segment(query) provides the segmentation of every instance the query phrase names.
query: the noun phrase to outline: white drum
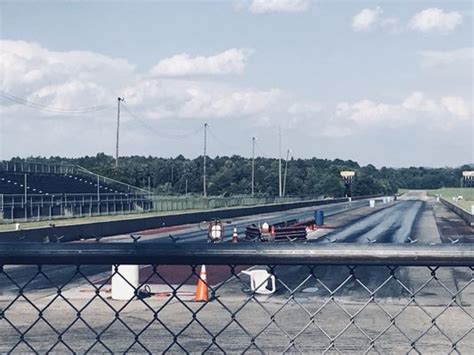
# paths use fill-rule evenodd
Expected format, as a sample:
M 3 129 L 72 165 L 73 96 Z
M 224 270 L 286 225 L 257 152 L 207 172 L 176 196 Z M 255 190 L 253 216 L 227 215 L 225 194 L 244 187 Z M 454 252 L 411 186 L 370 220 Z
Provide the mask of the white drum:
M 112 272 L 113 274 L 111 284 L 112 290 L 111 295 L 112 299 L 117 300 L 129 300 L 135 298 L 135 291 L 139 285 L 139 265 L 119 265 L 118 268 L 117 273 L 115 273 L 115 266 L 112 266 Z

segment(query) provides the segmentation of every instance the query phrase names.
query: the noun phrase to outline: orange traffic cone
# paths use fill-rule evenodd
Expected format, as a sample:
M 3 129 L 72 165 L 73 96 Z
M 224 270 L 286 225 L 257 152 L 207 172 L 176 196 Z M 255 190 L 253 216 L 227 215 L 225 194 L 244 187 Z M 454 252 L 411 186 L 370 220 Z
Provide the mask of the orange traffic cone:
M 208 294 L 207 278 L 206 271 L 206 266 L 202 265 L 199 278 L 197 284 L 195 300 L 197 302 L 208 302 L 209 299 Z
M 238 236 L 237 229 L 238 228 L 234 227 L 232 237 L 232 243 L 237 243 L 238 241 Z

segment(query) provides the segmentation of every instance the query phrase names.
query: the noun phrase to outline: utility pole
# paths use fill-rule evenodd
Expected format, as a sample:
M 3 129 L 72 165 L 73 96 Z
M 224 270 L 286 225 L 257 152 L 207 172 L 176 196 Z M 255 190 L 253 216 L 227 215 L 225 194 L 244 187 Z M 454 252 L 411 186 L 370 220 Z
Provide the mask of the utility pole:
M 254 137 L 252 137 L 252 173 L 251 192 L 251 196 L 254 197 L 254 193 L 255 175 L 255 142 L 256 138 Z
M 207 139 L 207 130 L 208 124 L 206 123 L 204 123 L 204 147 L 203 166 L 203 196 L 206 197 L 207 197 L 207 192 L 206 173 L 206 159 Z
M 288 149 L 287 152 L 285 164 L 284 178 L 283 189 L 283 196 L 287 195 L 286 194 L 286 188 L 287 174 L 287 170 L 288 164 L 289 154 L 291 150 L 292 149 Z
M 99 203 L 100 199 L 100 178 L 98 174 L 97 175 L 97 200 Z
M 121 102 L 125 101 L 124 98 L 117 97 L 117 121 L 116 140 L 116 154 L 115 165 L 116 169 L 118 166 L 119 146 L 119 142 L 120 122 L 120 102 L 123 101 Z
M 281 148 L 281 127 L 279 127 L 279 197 L 282 197 L 282 165 Z
M 27 175 L 25 172 L 24 177 L 24 202 L 25 206 L 26 206 L 27 200 Z M 26 213 L 26 207 L 25 208 L 25 215 Z

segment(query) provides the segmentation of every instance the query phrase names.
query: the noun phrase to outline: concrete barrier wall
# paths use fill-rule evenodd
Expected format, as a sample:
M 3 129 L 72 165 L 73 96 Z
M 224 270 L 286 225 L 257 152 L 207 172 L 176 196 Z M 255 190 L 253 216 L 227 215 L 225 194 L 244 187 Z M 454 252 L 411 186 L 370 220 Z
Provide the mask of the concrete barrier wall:
M 444 205 L 455 213 L 466 222 L 469 226 L 474 226 L 474 215 L 470 214 L 469 212 L 458 206 L 452 203 L 452 202 L 441 197 L 440 200 Z

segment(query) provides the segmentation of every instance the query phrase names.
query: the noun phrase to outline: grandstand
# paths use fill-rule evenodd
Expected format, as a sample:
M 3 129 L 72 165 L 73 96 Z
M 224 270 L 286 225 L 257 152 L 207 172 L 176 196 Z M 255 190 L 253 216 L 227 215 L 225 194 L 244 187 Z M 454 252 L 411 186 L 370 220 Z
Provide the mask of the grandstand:
M 152 210 L 153 204 L 147 191 L 93 173 L 79 166 L 59 164 L 0 162 L 0 220 L 9 221 L 20 220 L 33 220 L 51 219 L 59 217 L 76 217 L 109 214 L 114 214 L 140 212 Z

